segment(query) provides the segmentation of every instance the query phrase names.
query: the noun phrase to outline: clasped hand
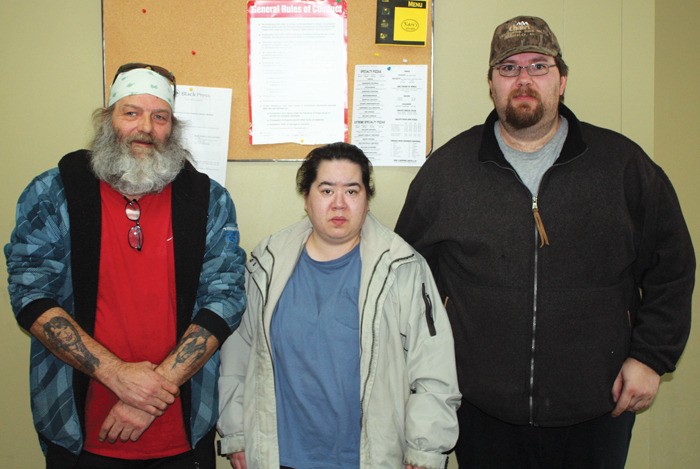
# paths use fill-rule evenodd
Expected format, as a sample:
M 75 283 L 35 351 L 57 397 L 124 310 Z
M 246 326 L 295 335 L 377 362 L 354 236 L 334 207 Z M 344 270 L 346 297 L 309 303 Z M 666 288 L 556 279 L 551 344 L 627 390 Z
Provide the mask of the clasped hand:
M 126 404 L 122 401 L 119 402 L 113 406 L 101 427 L 98 436 L 99 441 L 113 443 L 118 439 L 123 442 L 130 441 L 137 441 L 140 437 L 149 427 L 156 417 L 151 414 L 135 408 Z
M 149 362 L 130 363 L 122 362 L 109 372 L 107 376 L 101 381 L 118 396 L 121 401 L 136 409 L 147 413 L 155 417 L 162 415 L 169 405 L 173 403 L 179 394 L 179 387 L 155 371 L 156 365 Z
M 174 402 L 179 393 L 179 387 L 155 371 L 157 365 L 146 361 L 137 363 L 121 362 L 110 371 L 102 382 L 121 400 L 113 406 L 101 427 L 98 436 L 98 440 L 113 443 L 118 439 L 124 442 L 129 441 L 137 441 L 157 417 L 163 415 L 168 406 Z

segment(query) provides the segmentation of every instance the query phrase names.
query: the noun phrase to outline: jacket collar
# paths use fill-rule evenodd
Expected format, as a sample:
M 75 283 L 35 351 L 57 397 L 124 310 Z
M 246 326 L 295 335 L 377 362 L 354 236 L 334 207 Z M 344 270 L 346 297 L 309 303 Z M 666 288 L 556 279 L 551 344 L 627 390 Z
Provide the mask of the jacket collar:
M 560 164 L 565 163 L 579 156 L 587 150 L 587 145 L 583 138 L 581 127 L 581 123 L 570 109 L 560 102 L 559 107 L 559 114 L 567 119 L 569 126 L 568 133 L 562 150 L 555 164 Z M 494 131 L 494 125 L 498 118 L 498 114 L 494 108 L 487 118 L 484 124 L 481 145 L 479 149 L 479 162 L 492 162 L 502 166 L 510 167 L 510 165 L 506 160 L 498 144 Z
M 285 286 L 295 267 L 312 229 L 311 221 L 306 216 L 304 219 L 270 236 L 255 248 L 247 265 L 251 279 L 262 292 L 264 306 L 264 327 L 269 330 L 272 314 Z M 411 247 L 392 231 L 382 225 L 370 212 L 363 225 L 360 252 L 362 263 L 359 304 L 364 304 L 371 283 L 380 288 L 388 272 L 398 263 L 415 261 L 417 257 Z M 371 282 L 376 278 L 378 282 Z

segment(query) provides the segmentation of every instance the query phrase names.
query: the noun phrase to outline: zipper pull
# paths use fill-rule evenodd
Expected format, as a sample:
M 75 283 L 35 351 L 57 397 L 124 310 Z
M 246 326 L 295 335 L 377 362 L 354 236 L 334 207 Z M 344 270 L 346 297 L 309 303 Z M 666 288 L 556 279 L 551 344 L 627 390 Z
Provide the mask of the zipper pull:
M 427 294 L 425 285 L 423 282 L 422 287 L 422 294 L 424 301 L 426 309 L 425 313 L 426 317 L 427 324 L 430 336 L 436 336 L 436 330 L 433 317 L 432 308 L 432 303 L 428 294 Z
M 541 240 L 540 244 L 540 248 L 545 245 L 549 245 L 549 241 L 539 211 L 537 203 L 537 197 L 533 197 L 532 206 L 532 210 L 534 217 L 537 229 Z

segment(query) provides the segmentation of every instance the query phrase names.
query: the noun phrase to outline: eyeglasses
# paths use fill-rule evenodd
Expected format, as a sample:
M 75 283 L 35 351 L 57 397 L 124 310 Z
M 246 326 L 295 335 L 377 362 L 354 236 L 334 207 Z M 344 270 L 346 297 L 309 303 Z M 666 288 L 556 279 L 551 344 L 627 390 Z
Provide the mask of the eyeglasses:
M 139 223 L 141 211 L 140 206 L 137 200 L 124 197 L 126 201 L 125 212 L 127 218 L 136 224 L 130 228 L 128 232 L 128 242 L 131 248 L 141 251 L 143 244 L 143 234 L 142 229 Z
M 556 67 L 556 64 L 550 64 L 541 62 L 537 62 L 525 66 L 521 66 L 510 63 L 501 64 L 493 66 L 493 68 L 498 70 L 499 74 L 504 77 L 515 77 L 519 76 L 522 69 L 526 69 L 529 76 L 540 76 L 548 74 L 551 67 Z
M 162 67 L 156 65 L 152 65 L 143 63 L 128 63 L 119 67 L 114 77 L 112 84 L 116 81 L 117 77 L 122 73 L 127 72 L 131 70 L 138 69 L 148 69 L 153 71 L 157 73 L 167 79 L 173 86 L 173 96 L 177 96 L 176 89 L 176 80 L 174 74 L 168 70 Z

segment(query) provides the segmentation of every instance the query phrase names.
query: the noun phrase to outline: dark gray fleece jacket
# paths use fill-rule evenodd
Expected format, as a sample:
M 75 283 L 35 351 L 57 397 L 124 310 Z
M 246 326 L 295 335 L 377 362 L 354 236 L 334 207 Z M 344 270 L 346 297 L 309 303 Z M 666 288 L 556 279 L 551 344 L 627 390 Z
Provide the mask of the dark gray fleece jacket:
M 694 249 L 674 190 L 665 173 L 635 143 L 615 132 L 580 122 L 568 108 L 560 104 L 560 113 L 570 122 L 568 135 L 560 156 L 543 177 L 536 201 L 550 244 L 541 247 L 533 213 L 533 198 L 500 151 L 493 131 L 497 115 L 492 111 L 485 123 L 461 133 L 431 155 L 412 182 L 395 230 L 428 259 L 447 307 L 454 335 L 460 388 L 465 400 L 491 415 L 510 423 L 549 426 L 569 425 L 605 414 L 614 407 L 610 390 L 625 358 L 633 357 L 662 374 L 673 370 L 688 338 L 695 267 Z

